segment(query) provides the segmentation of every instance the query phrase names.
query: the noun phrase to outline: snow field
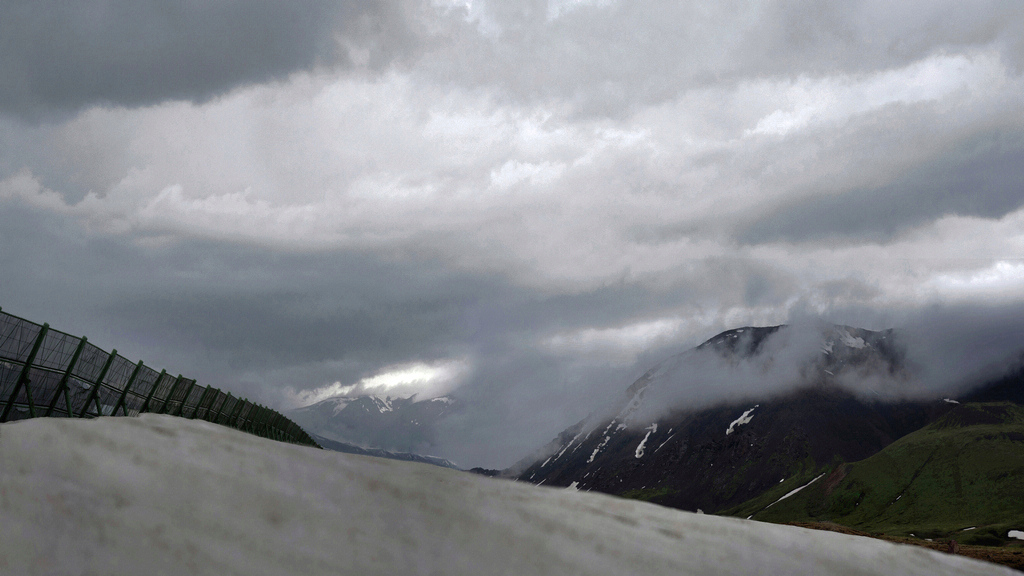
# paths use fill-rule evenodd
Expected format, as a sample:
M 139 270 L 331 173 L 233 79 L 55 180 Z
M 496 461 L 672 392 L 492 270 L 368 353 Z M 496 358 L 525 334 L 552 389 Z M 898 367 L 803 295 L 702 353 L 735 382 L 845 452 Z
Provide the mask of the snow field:
M 598 494 L 537 487 L 419 464 L 330 452 L 269 441 L 209 423 L 156 415 L 135 418 L 35 419 L 0 426 L 0 574 L 237 574 L 370 575 L 589 574 L 700 575 L 731 574 L 1015 574 L 1008 569 L 920 548 L 838 534 L 684 512 Z

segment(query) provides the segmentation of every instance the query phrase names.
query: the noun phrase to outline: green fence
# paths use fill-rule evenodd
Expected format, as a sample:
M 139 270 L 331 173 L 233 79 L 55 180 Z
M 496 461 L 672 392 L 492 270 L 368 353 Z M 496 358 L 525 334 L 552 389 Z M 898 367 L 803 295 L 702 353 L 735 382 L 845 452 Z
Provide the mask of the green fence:
M 61 417 L 134 416 L 144 412 L 167 414 L 217 423 L 267 438 L 304 445 L 318 446 L 314 440 L 296 424 L 276 411 L 211 387 L 197 385 L 195 380 L 153 369 L 140 362 L 134 363 L 112 351 L 108 353 L 80 338 L 0 311 L 0 422 L 36 417 Z

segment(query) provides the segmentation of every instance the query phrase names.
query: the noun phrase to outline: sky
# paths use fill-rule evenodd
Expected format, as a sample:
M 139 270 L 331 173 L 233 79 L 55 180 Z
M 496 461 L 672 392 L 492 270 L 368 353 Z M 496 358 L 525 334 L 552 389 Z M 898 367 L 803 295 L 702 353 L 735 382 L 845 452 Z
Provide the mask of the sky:
M 0 0 L 0 304 L 4 311 L 87 337 L 95 344 L 283 410 L 340 393 L 456 394 L 471 408 L 450 423 L 437 452 L 463 465 L 506 466 L 581 418 L 659 361 L 727 329 L 815 318 L 873 329 L 907 326 L 932 334 L 965 329 L 980 343 L 1020 337 L 1015 320 L 1024 316 L 1024 6 L 1017 0 L 842 1 L 516 0 L 206 0 L 84 0 L 76 3 Z

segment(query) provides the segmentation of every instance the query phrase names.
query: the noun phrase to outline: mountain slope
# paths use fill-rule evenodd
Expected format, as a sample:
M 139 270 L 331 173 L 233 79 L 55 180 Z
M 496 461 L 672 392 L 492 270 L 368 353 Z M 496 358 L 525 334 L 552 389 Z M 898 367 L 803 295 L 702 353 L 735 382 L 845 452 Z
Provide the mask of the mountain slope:
M 290 412 L 289 416 L 310 433 L 336 441 L 369 449 L 378 449 L 395 452 L 418 453 L 430 451 L 436 444 L 436 424 L 461 408 L 452 398 L 442 397 L 420 401 L 416 397 L 396 398 L 369 395 L 356 397 L 334 397 Z
M 745 328 L 724 332 L 691 351 L 672 357 L 642 376 L 627 391 L 626 400 L 613 417 L 590 418 L 564 431 L 541 452 L 520 465 L 517 477 L 525 481 L 604 492 L 690 510 L 715 511 L 734 506 L 794 478 L 802 478 L 839 458 L 845 461 L 861 460 L 952 409 L 947 402 L 885 402 L 854 394 L 841 384 L 845 378 L 897 382 L 903 377 L 900 352 L 892 342 L 891 334 L 835 325 L 819 333 L 797 333 L 785 327 Z M 672 410 L 656 404 L 672 396 L 670 389 L 703 368 L 718 373 L 700 384 L 728 386 L 728 378 L 776 377 L 779 394 L 768 400 L 720 404 L 696 411 Z M 813 348 L 810 354 L 790 354 L 792 347 L 784 337 Z
M 896 535 L 915 534 L 920 537 L 954 538 L 967 543 L 1002 544 L 1010 541 L 1006 534 L 1011 530 L 1024 530 L 1024 407 L 1009 403 L 961 404 L 933 423 L 898 440 L 877 454 L 858 462 L 830 467 L 816 480 L 788 498 L 779 501 L 779 489 L 727 512 L 773 522 L 826 520 L 866 531 Z
M 268 441 L 212 424 L 164 416 L 147 415 L 139 418 L 100 418 L 92 421 L 39 419 L 0 426 L 0 567 L 4 573 L 119 574 L 379 575 L 410 574 L 654 575 L 819 574 L 951 575 L 1012 574 L 1008 569 L 951 555 L 859 537 L 683 512 L 605 496 L 539 488 L 430 466 L 316 450 Z

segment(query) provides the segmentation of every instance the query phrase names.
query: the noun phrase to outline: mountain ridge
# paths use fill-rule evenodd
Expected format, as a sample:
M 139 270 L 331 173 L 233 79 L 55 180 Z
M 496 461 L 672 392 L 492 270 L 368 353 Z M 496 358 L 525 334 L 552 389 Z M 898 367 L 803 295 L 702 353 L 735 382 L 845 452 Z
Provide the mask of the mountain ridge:
M 462 409 L 462 403 L 448 396 L 420 399 L 415 395 L 407 397 L 394 397 L 383 395 L 362 395 L 358 396 L 335 396 L 289 412 L 289 416 L 312 435 L 346 447 L 340 451 L 355 453 L 371 453 L 375 451 L 392 454 L 407 454 L 421 456 L 426 460 L 433 458 L 421 455 L 431 452 L 437 445 L 437 426 L 444 419 Z
M 868 458 L 855 462 L 840 462 L 823 468 L 817 476 L 798 490 L 778 497 L 783 487 L 727 510 L 723 514 L 781 523 L 829 521 L 860 530 L 893 536 L 957 540 L 966 544 L 1001 545 L 1011 542 L 1009 532 L 1024 529 L 1024 407 L 1011 402 L 958 404 L 931 423 L 899 439 Z
M 660 362 L 630 385 L 619 408 L 602 416 L 594 414 L 562 431 L 547 445 L 502 473 L 527 482 L 604 492 L 689 510 L 719 511 L 735 506 L 795 477 L 807 481 L 812 473 L 835 461 L 853 462 L 869 457 L 900 438 L 938 419 L 957 405 L 950 398 L 906 399 L 899 394 L 913 383 L 896 330 L 873 331 L 840 325 L 795 328 L 784 326 L 744 327 L 722 332 L 695 347 Z M 673 383 L 673 377 L 695 367 L 725 368 L 722 379 L 710 383 L 728 385 L 728 375 L 777 377 L 775 393 L 766 397 L 744 397 L 742 393 L 696 409 L 668 409 L 650 404 L 673 396 L 661 389 Z M 802 348 L 799 355 L 790 353 L 794 343 Z M 787 362 L 799 365 L 778 366 Z

